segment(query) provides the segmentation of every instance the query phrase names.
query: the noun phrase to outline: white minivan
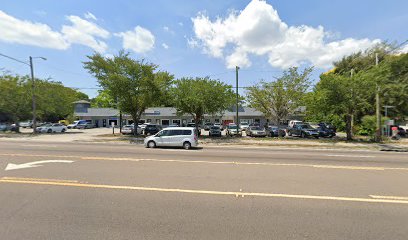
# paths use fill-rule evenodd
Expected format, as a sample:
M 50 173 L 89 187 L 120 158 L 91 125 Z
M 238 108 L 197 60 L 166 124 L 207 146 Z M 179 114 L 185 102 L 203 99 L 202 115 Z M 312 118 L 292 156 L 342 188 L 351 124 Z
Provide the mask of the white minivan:
M 145 147 L 152 148 L 164 146 L 177 147 L 182 147 L 185 149 L 189 149 L 192 147 L 198 147 L 198 141 L 196 129 L 192 127 L 170 127 L 162 130 L 156 134 L 152 136 L 145 138 L 144 143 Z

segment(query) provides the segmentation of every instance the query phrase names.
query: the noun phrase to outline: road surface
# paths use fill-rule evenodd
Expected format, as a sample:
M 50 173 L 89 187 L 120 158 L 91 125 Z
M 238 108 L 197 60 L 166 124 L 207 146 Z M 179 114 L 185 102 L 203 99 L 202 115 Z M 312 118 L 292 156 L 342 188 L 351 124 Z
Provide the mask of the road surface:
M 157 239 L 371 239 L 408 239 L 408 153 L 362 151 L 260 148 L 210 147 L 188 151 L 180 149 L 146 149 L 139 145 L 76 143 L 51 143 L 27 141 L 4 142 L 0 141 L 0 227 L 1 239 Z

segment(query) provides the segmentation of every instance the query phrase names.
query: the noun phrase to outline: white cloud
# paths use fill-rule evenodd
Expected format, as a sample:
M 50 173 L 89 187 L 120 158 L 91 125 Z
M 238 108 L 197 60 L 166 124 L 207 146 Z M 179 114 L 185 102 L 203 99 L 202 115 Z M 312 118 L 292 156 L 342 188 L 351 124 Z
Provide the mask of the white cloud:
M 155 39 L 154 35 L 148 30 L 139 26 L 136 26 L 134 30 L 132 31 L 121 32 L 114 35 L 123 38 L 123 48 L 128 49 L 132 50 L 137 53 L 144 53 L 149 51 L 154 48 Z
M 169 47 L 167 44 L 163 43 L 162 42 L 162 46 L 164 49 L 168 49 Z
M 175 32 L 168 27 L 169 26 L 164 26 L 163 29 L 164 31 L 173 35 L 175 35 Z
M 179 22 L 178 25 L 182 27 L 183 26 L 184 26 L 183 22 Z
M 11 16 L 0 10 L 0 41 L 11 43 L 15 43 L 35 46 L 47 48 L 58 49 L 62 50 L 66 49 L 70 46 L 69 42 L 65 40 L 62 34 L 56 31 L 53 31 L 48 25 L 40 23 L 35 23 L 28 21 L 18 19 Z
M 48 25 L 41 23 L 36 23 L 24 20 L 21 20 L 7 14 L 0 10 L 0 41 L 48 48 L 63 50 L 68 49 L 73 44 L 79 44 L 87 46 L 99 52 L 105 52 L 107 48 L 107 44 L 97 38 L 107 39 L 110 35 L 110 33 L 104 29 L 93 23 L 76 16 L 67 16 L 67 20 L 71 21 L 71 25 L 63 25 L 61 32 L 52 30 Z
M 77 16 L 68 16 L 67 19 L 73 24 L 70 26 L 64 25 L 61 30 L 64 35 L 64 37 L 68 42 L 72 43 L 81 44 L 90 47 L 98 52 L 105 52 L 107 49 L 107 44 L 102 41 L 96 38 L 101 38 L 105 39 L 109 37 L 110 33 L 106 30 L 93 23 L 83 19 Z
M 321 68 L 325 68 L 330 67 L 333 61 L 337 60 L 343 56 L 360 50 L 364 50 L 381 41 L 380 40 L 358 39 L 354 39 L 350 38 L 336 41 L 328 41 L 327 39 L 332 37 L 332 33 L 326 32 L 322 26 L 314 27 L 302 25 L 303 26 L 289 26 L 281 20 L 276 10 L 266 2 L 261 0 L 252 0 L 241 12 L 231 12 L 226 18 L 218 18 L 212 21 L 204 13 L 199 13 L 196 17 L 192 19 L 194 27 L 195 39 L 188 39 L 188 44 L 192 47 L 202 47 L 205 53 L 213 57 L 225 59 L 228 68 L 232 68 L 239 64 L 243 67 L 251 65 L 248 55 L 266 55 L 271 66 L 275 67 L 284 68 L 305 63 L 309 63 Z
M 84 13 L 84 17 L 87 19 L 91 19 L 97 21 L 97 20 L 96 16 L 88 11 L 85 15 Z

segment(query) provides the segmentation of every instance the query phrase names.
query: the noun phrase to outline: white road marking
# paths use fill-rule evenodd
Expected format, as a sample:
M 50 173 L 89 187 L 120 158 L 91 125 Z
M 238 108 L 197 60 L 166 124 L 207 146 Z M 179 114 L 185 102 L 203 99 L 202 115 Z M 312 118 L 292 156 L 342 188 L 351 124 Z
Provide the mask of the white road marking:
M 375 199 L 385 199 L 400 200 L 408 201 L 408 197 L 396 196 L 383 196 L 375 195 L 371 195 L 369 196 Z
M 37 161 L 20 164 L 16 164 L 10 163 L 6 165 L 5 171 L 21 169 L 28 168 L 30 168 L 38 167 L 43 166 L 39 164 L 51 163 L 71 163 L 75 161 L 67 160 L 45 160 L 41 161 Z
M 58 181 L 54 182 L 50 181 L 24 180 L 25 179 L 16 180 L 4 178 L 0 178 L 0 182 L 5 183 L 33 184 L 40 185 L 46 185 L 63 186 L 76 187 L 91 188 L 110 189 L 131 190 L 144 191 L 159 192 L 182 193 L 198 194 L 215 195 L 232 196 L 239 197 L 249 196 L 258 197 L 281 198 L 303 199 L 316 200 L 342 201 L 353 202 L 378 203 L 408 204 L 408 200 L 394 199 L 377 199 L 369 198 L 347 197 L 330 196 L 314 195 L 305 195 L 273 193 L 246 192 L 226 191 L 200 190 L 189 189 L 169 188 L 144 187 L 132 186 L 115 185 L 97 184 L 77 183 L 66 181 Z
M 39 145 L 31 144 L 24 144 L 19 146 L 26 147 L 48 147 L 55 148 L 58 146 L 54 145 L 41 145 L 37 144 Z
M 166 162 L 179 163 L 202 164 L 219 164 L 242 165 L 255 165 L 266 166 L 299 167 L 306 167 L 328 169 L 356 170 L 381 171 L 389 170 L 398 171 L 408 171 L 408 168 L 394 168 L 378 166 L 363 166 L 341 165 L 330 165 L 308 164 L 302 164 L 280 163 L 256 162 L 249 162 L 227 161 L 222 161 L 188 160 L 159 159 L 155 159 L 143 158 L 139 159 L 135 158 L 125 158 L 111 157 L 75 156 L 73 155 L 69 156 L 47 155 L 41 155 L 19 154 L 0 154 L 1 155 L 13 156 L 34 157 L 47 157 L 70 158 L 74 158 L 84 160 L 107 161 L 122 161 L 143 162 L 141 161 L 150 162 Z
M 327 155 L 325 156 L 334 157 L 340 157 L 355 158 L 373 158 L 376 156 L 362 155 L 341 155 L 329 154 L 331 155 Z

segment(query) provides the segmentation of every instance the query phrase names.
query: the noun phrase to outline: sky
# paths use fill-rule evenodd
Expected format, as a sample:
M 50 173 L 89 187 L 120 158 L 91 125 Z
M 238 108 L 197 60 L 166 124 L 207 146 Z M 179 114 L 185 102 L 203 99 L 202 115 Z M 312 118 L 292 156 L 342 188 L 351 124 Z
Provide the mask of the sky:
M 369 48 L 382 41 L 400 43 L 408 40 L 408 1 L 404 0 L 375 1 L 371 0 L 339 0 L 335 1 L 319 0 L 283 0 L 279 1 L 247 0 L 202 0 L 198 1 L 184 0 L 153 0 L 147 1 L 118 0 L 112 1 L 98 0 L 37 0 L 0 0 L 0 53 L 27 62 L 29 57 L 46 57 L 46 61 L 39 58 L 34 58 L 34 69 L 36 77 L 62 82 L 66 86 L 76 88 L 92 97 L 97 96 L 98 82 L 83 67 L 83 62 L 96 51 L 107 57 L 116 56 L 121 49 L 126 50 L 136 60 L 144 59 L 159 66 L 159 70 L 171 72 L 176 78 L 187 77 L 210 77 L 235 86 L 235 66 L 239 66 L 239 86 L 244 87 L 253 85 L 262 80 L 271 81 L 280 76 L 285 69 L 295 66 L 302 68 L 314 65 L 312 80 L 317 82 L 319 74 L 332 68 L 332 63 L 346 55 Z M 31 69 L 24 64 L 0 56 L 0 68 L 14 74 L 27 75 Z M 408 44 L 399 51 L 408 52 Z M 244 88 L 240 88 L 240 93 L 245 93 Z

